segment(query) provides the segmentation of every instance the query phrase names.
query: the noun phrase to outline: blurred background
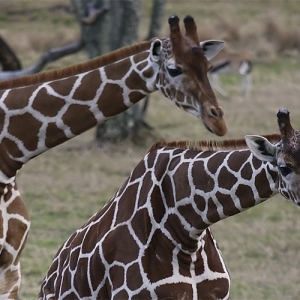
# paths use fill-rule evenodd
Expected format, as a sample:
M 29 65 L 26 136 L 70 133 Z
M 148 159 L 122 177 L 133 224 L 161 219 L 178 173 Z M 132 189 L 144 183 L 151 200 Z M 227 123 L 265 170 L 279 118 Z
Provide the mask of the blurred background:
M 35 158 L 23 167 L 18 176 L 19 189 L 32 217 L 32 224 L 27 243 L 21 259 L 22 277 L 21 299 L 34 299 L 38 293 L 40 284 L 58 248 L 74 230 L 78 228 L 107 201 L 112 197 L 134 167 L 142 158 L 151 145 L 158 140 L 214 140 L 243 138 L 247 134 L 269 134 L 278 132 L 276 113 L 280 107 L 286 107 L 291 113 L 292 126 L 296 129 L 300 129 L 299 95 L 300 91 L 300 6 L 298 1 L 281 0 L 273 1 L 215 1 L 177 0 L 153 1 L 147 0 L 115 1 L 45 0 L 41 1 L 27 0 L 0 0 L 0 36 L 14 54 L 20 64 L 19 69 L 25 70 L 35 64 L 52 49 L 58 49 L 70 45 L 77 46 L 73 53 L 44 63 L 41 70 L 51 70 L 84 61 L 98 54 L 103 54 L 119 47 L 156 36 L 168 38 L 169 30 L 167 19 L 172 14 L 177 14 L 181 20 L 188 14 L 193 16 L 197 25 L 200 40 L 211 39 L 221 39 L 226 41 L 226 51 L 237 63 L 237 57 L 246 57 L 252 63 L 251 76 L 251 92 L 248 98 L 238 92 L 243 79 L 232 66 L 233 74 L 219 75 L 219 84 L 226 93 L 228 98 L 216 92 L 217 99 L 224 110 L 229 131 L 225 137 L 219 138 L 208 132 L 196 118 L 178 109 L 157 91 L 148 100 L 147 110 L 143 114 L 144 102 L 127 115 L 115 119 L 110 126 L 94 128 L 78 137 Z M 298 299 L 300 292 L 300 232 L 300 209 L 278 195 L 264 203 L 247 211 L 213 225 L 212 230 L 222 252 L 232 280 L 231 299 Z M 120 39 L 111 41 L 106 33 L 117 28 L 129 28 L 126 32 L 119 31 Z M 126 26 L 121 22 L 122 18 L 114 19 L 116 12 L 123 14 L 127 11 Z M 90 48 L 88 35 L 100 47 Z M 117 129 L 129 127 L 125 134 Z M 154 11 L 154 5 L 160 7 L 159 11 Z

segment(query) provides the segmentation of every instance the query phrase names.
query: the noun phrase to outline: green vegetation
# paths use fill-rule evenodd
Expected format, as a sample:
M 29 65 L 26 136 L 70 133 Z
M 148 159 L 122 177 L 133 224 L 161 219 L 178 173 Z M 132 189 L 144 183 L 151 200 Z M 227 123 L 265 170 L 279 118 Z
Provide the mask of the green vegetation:
M 18 186 L 32 218 L 32 226 L 21 261 L 23 273 L 21 299 L 36 299 L 40 284 L 55 253 L 66 238 L 110 199 L 153 142 L 162 138 L 167 140 L 198 139 L 221 139 L 209 133 L 199 121 L 178 109 L 159 93 L 153 93 L 146 121 L 155 127 L 155 131 L 137 146 L 129 141 L 114 145 L 105 144 L 100 148 L 94 141 L 94 129 L 74 139 L 33 159 L 18 173 Z M 186 13 L 193 15 L 203 38 L 225 38 L 231 49 L 246 50 L 252 55 L 255 62 L 253 73 L 253 87 L 251 98 L 248 102 L 237 94 L 240 78 L 234 76 L 222 77 L 222 87 L 232 95 L 228 101 L 217 95 L 225 114 L 229 131 L 225 138 L 242 138 L 247 134 L 265 134 L 277 132 L 276 113 L 281 106 L 290 109 L 293 126 L 300 130 L 299 87 L 300 76 L 299 49 L 287 49 L 278 53 L 278 40 L 268 40 L 265 31 L 266 21 L 275 16 L 281 32 L 300 23 L 299 5 L 294 1 L 273 1 L 270 9 L 270 1 L 211 1 L 167 1 L 167 16 L 175 12 L 182 20 Z M 297 299 L 300 293 L 300 232 L 300 209 L 286 201 L 279 195 L 264 203 L 243 213 L 222 221 L 211 227 L 221 249 L 232 280 L 231 299 Z M 50 8 L 58 4 L 69 5 L 69 0 L 49 0 L 37 1 L 20 0 L 0 2 L 0 33 L 17 53 L 25 67 L 31 64 L 46 50 L 64 45 L 77 39 L 79 35 L 79 28 L 70 13 L 52 13 Z M 49 64 L 48 69 L 56 68 L 86 60 L 86 56 L 83 52 Z M 142 24 L 140 31 L 141 40 L 146 35 L 150 8 L 148 0 L 143 2 Z M 166 20 L 162 36 L 168 36 L 168 25 Z M 34 12 L 17 14 L 21 10 Z

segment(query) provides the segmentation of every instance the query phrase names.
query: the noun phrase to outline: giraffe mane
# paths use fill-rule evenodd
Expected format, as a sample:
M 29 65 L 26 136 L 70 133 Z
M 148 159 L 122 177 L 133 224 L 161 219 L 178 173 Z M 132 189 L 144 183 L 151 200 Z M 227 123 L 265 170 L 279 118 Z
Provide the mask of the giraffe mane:
M 247 148 L 247 143 L 246 145 L 245 139 L 234 139 L 232 140 L 228 140 L 218 141 L 214 140 L 210 141 L 173 141 L 169 142 L 165 141 L 160 141 L 155 144 L 150 148 L 148 152 L 163 147 L 168 147 L 186 149 L 201 151 L 204 151 L 233 150 L 243 149 Z M 281 135 L 277 134 L 271 134 L 269 135 L 262 135 L 266 138 L 272 143 L 278 143 L 281 139 Z
M 63 68 L 21 77 L 10 80 L 0 82 L 0 90 L 1 90 L 19 87 L 36 84 L 40 84 L 46 82 L 64 78 L 82 73 L 101 67 L 137 53 L 149 49 L 151 41 L 147 41 L 124 47 L 106 54 L 87 61 Z

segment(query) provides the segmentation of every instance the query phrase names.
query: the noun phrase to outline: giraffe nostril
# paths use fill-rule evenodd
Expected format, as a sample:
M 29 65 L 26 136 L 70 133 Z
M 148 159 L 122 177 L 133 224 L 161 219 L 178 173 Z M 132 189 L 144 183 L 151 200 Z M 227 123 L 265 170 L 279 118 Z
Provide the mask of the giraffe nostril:
M 221 117 L 221 113 L 215 108 L 211 108 L 210 111 L 211 116 L 218 118 Z

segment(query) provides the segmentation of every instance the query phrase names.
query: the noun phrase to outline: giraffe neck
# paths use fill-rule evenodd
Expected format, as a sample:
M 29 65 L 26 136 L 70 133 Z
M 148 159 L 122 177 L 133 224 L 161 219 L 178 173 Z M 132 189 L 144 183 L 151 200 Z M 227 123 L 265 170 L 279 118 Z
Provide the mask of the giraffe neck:
M 235 215 L 259 204 L 278 193 L 277 186 L 278 170 L 270 163 L 263 162 L 254 157 L 248 149 L 227 151 L 199 151 L 195 150 L 163 147 L 151 149 L 148 153 L 132 172 L 127 180 L 113 198 L 97 213 L 90 219 L 90 223 L 102 225 L 101 220 L 106 218 L 105 214 L 111 215 L 113 210 L 115 215 L 112 227 L 127 221 L 126 216 L 131 216 L 130 222 L 135 223 L 137 227 L 144 228 L 144 236 L 139 237 L 144 244 L 149 238 L 150 226 L 161 229 L 163 233 L 172 243 L 164 243 L 165 247 L 180 246 L 183 252 L 197 252 L 200 246 L 199 238 L 209 226 L 226 218 Z M 131 221 L 134 215 L 135 222 Z
M 163 214 L 162 218 L 166 220 L 164 224 L 171 223 L 175 233 L 173 242 L 177 245 L 181 244 L 193 251 L 198 244 L 199 236 L 207 227 L 221 220 L 239 213 L 260 203 L 278 193 L 276 183 L 278 174 L 277 170 L 272 164 L 263 162 L 255 158 L 249 150 L 219 151 L 201 151 L 167 148 L 159 148 L 148 153 L 147 163 L 154 161 L 165 161 L 164 175 L 162 180 L 155 183 L 161 185 L 162 192 L 160 200 L 165 201 L 168 208 Z M 153 201 L 150 206 L 152 207 L 158 206 Z M 157 198 L 152 200 L 157 202 Z
M 103 218 L 99 214 L 104 214 L 104 218 L 107 211 L 115 211 L 114 226 L 118 226 L 118 222 L 122 224 L 124 215 L 134 216 L 139 228 L 149 228 L 149 221 L 152 226 L 162 229 L 164 235 L 168 237 L 176 247 L 182 245 L 181 251 L 196 252 L 200 246 L 199 237 L 209 226 L 226 218 L 235 215 L 259 204 L 278 193 L 277 186 L 278 170 L 272 164 L 258 160 L 248 149 L 237 150 L 201 151 L 168 147 L 154 147 L 134 169 L 127 180 L 113 198 L 96 214 L 92 217 L 91 222 L 96 223 Z M 145 229 L 144 243 L 149 238 Z M 129 196 L 133 193 L 134 197 Z M 167 247 L 167 243 L 163 244 Z
M 63 78 L 0 91 L 0 118 L 2 125 L 0 136 L 0 161 L 2 182 L 7 182 L 21 166 L 33 157 L 83 132 L 101 122 L 124 111 L 148 94 L 156 90 L 155 83 L 158 68 L 158 64 L 151 62 L 149 58 L 149 48 L 130 56 L 115 61 L 93 70 Z

